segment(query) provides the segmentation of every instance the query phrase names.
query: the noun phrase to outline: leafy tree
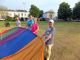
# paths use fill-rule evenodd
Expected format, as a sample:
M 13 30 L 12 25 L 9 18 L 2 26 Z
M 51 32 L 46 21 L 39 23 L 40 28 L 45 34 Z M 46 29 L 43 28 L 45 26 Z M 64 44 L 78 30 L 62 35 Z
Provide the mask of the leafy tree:
M 29 16 L 30 15 L 32 15 L 36 17 L 39 17 L 40 12 L 39 8 L 33 5 L 31 5 L 30 12 Z
M 9 16 L 7 16 L 5 20 L 8 22 L 9 21 L 13 21 L 13 18 Z
M 42 17 L 44 12 L 43 10 L 40 10 L 40 14 L 39 17 Z
M 67 21 L 68 18 L 71 18 L 72 12 L 72 11 L 69 4 L 64 2 L 60 4 L 58 11 L 58 18 L 60 19 L 64 19 L 62 20 Z
M 79 21 L 80 17 L 80 2 L 79 2 L 77 3 L 76 3 L 74 8 L 73 9 L 73 19 L 78 19 Z

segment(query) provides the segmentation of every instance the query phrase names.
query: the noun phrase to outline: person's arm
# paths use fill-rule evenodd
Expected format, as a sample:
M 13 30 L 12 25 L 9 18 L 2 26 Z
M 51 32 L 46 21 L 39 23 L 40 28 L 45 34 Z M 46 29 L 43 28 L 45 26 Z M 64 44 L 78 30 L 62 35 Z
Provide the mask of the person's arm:
M 46 34 L 46 30 L 42 35 L 43 38 Z
M 44 37 L 46 35 L 45 32 L 44 32 L 42 36 Z
M 37 28 L 34 32 L 34 33 L 39 31 L 39 26 L 37 26 Z
M 48 34 L 50 35 L 45 39 L 45 42 L 49 40 L 52 36 L 52 34 Z
M 17 27 L 17 20 L 15 24 Z
M 52 29 L 50 33 L 46 39 L 45 42 L 49 40 L 50 38 L 54 38 L 55 30 Z

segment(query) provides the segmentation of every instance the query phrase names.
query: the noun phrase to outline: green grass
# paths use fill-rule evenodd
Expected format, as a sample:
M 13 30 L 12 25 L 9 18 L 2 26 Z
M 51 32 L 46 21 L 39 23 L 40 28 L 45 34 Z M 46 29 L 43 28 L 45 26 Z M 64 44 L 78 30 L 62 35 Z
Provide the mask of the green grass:
M 80 60 L 80 22 L 57 22 L 55 23 L 56 31 L 55 40 L 55 44 L 52 50 L 52 53 L 51 60 Z M 44 32 L 47 27 L 47 22 L 45 21 L 40 21 L 38 22 L 39 24 L 40 29 L 39 27 L 40 31 L 39 29 L 39 35 L 41 36 L 43 32 Z M 15 22 L 10 22 L 11 26 L 14 27 L 15 26 Z M 0 21 L 0 27 L 4 28 L 3 27 L 3 22 Z M 22 22 L 22 26 L 26 26 L 26 22 Z
M 9 22 L 11 27 L 15 27 L 16 26 L 16 22 L 15 21 L 11 21 Z M 0 21 L 0 27 L 3 27 L 5 22 L 6 21 Z M 20 22 L 22 23 L 22 26 L 26 26 L 26 22 L 22 22 L 24 21 Z

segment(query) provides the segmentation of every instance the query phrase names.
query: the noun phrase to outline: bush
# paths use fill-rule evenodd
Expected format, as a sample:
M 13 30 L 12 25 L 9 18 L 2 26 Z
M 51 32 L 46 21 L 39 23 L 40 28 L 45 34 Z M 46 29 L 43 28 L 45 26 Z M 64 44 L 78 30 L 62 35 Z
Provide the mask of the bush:
M 22 21 L 24 21 L 24 18 L 19 19 Z
M 4 24 L 5 27 L 10 27 L 10 24 L 7 20 Z
M 12 21 L 15 20 L 11 17 L 7 16 L 6 21 Z

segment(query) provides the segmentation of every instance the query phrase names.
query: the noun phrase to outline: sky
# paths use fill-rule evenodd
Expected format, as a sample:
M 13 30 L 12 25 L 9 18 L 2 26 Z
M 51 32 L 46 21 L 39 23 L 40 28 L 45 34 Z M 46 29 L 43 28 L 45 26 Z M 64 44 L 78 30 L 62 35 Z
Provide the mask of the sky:
M 53 10 L 56 12 L 57 12 L 59 7 L 60 3 L 65 2 L 69 3 L 69 4 L 72 9 L 75 5 L 75 3 L 79 2 L 77 1 L 80 1 L 80 0 L 4 0 L 0 0 L 0 5 L 2 5 L 8 7 L 8 9 L 15 9 L 13 10 L 18 9 L 26 9 L 28 12 L 32 3 L 33 4 L 35 5 L 42 10 L 46 12 L 47 11 L 52 9 Z

